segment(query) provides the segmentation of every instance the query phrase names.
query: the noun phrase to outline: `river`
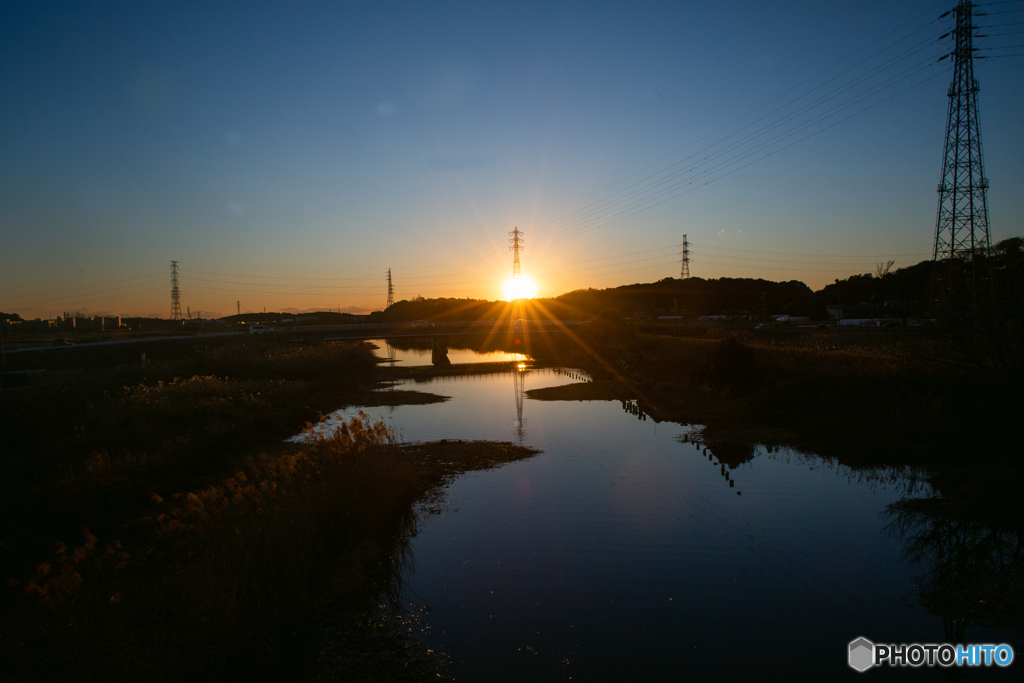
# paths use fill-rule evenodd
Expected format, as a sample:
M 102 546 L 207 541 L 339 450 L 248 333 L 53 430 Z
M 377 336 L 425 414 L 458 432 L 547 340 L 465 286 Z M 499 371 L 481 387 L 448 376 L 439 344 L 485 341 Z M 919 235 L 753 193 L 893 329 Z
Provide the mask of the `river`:
M 450 676 L 463 681 L 720 680 L 824 680 L 857 675 L 847 664 L 847 644 L 861 635 L 876 643 L 943 643 L 955 636 L 970 642 L 1020 642 L 1020 632 L 958 623 L 923 607 L 920 596 L 935 568 L 907 560 L 907 548 L 917 537 L 910 527 L 897 527 L 889 505 L 909 496 L 929 496 L 929 488 L 913 470 L 855 470 L 812 454 L 757 446 L 719 454 L 699 443 L 699 426 L 653 421 L 618 401 L 535 401 L 523 395 L 528 390 L 588 380 L 585 372 L 569 368 L 532 368 L 521 369 L 395 385 L 450 396 L 446 403 L 365 409 L 372 417 L 382 416 L 406 442 L 472 438 L 511 441 L 542 450 L 541 455 L 494 470 L 467 474 L 448 487 L 446 511 L 426 517 L 412 543 L 413 561 L 405 576 L 405 597 L 425 612 L 424 646 L 446 655 Z M 867 676 L 940 680 L 952 670 L 877 668 Z M 429 351 L 391 350 L 376 342 L 397 366 L 429 363 Z M 971 678 L 1009 674 L 997 669 L 971 669 Z M 486 359 L 461 350 L 455 363 Z M 355 408 L 332 414 L 331 422 L 354 415 Z

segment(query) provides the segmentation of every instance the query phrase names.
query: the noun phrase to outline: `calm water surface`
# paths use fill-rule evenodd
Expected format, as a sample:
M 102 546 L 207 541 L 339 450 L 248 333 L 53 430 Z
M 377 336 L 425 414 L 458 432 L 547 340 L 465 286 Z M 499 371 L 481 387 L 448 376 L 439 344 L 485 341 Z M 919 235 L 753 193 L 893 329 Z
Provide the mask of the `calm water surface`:
M 398 348 L 386 340 L 373 340 L 372 343 L 378 347 L 376 355 L 397 367 L 431 365 L 431 348 Z M 492 351 L 484 353 L 470 350 L 449 348 L 447 356 L 452 364 L 513 361 L 522 358 L 521 354 L 508 353 L 503 351 Z
M 926 669 L 873 670 L 859 675 L 846 665 L 846 643 L 861 635 L 875 642 L 945 642 L 947 624 L 918 605 L 914 587 L 923 569 L 904 560 L 907 538 L 886 531 L 886 506 L 906 495 L 928 493 L 908 475 L 888 471 L 861 474 L 811 455 L 755 448 L 751 459 L 729 470 L 731 488 L 718 458 L 679 440 L 695 427 L 640 419 L 617 402 L 543 402 L 522 398 L 522 390 L 572 383 L 585 374 L 574 370 L 531 369 L 397 386 L 451 396 L 445 404 L 366 409 L 390 422 L 406 441 L 484 439 L 512 441 L 543 450 L 539 456 L 492 471 L 467 474 L 450 487 L 448 511 L 428 518 L 413 543 L 415 565 L 406 575 L 408 599 L 429 609 L 427 646 L 450 657 L 450 674 L 465 681 L 714 680 L 828 680 L 836 678 L 943 679 L 948 672 Z M 967 642 L 1019 642 L 1019 634 L 970 628 L 964 637 Z M 971 671 L 967 680 L 1005 677 L 1010 671 Z M 355 409 L 331 417 L 345 420 Z

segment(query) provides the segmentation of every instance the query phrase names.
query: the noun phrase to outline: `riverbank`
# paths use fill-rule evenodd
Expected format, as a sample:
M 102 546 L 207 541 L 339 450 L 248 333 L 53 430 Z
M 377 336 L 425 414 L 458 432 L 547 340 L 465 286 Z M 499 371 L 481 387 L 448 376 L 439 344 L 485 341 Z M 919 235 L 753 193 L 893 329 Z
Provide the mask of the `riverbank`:
M 77 587 L 75 576 L 84 577 L 80 564 L 116 566 L 152 556 L 160 530 L 154 500 L 187 501 L 187 492 L 205 490 L 264 458 L 296 456 L 293 447 L 280 442 L 323 414 L 347 405 L 394 405 L 445 401 L 445 397 L 408 390 L 381 392 L 371 347 L 365 344 L 321 343 L 294 345 L 271 339 L 240 337 L 227 344 L 169 347 L 127 383 L 124 374 L 107 374 L 108 357 L 96 358 L 100 366 L 85 366 L 91 379 L 0 392 L 0 439 L 5 444 L 0 473 L 0 580 L 6 581 L 0 602 L 6 617 L 0 680 L 23 679 L 40 662 L 52 657 L 52 647 L 85 656 L 82 646 L 89 633 L 114 626 L 90 623 L 92 606 L 67 623 L 80 631 L 53 630 L 54 596 Z M 115 584 L 163 600 L 158 588 L 171 579 L 169 564 L 149 563 L 143 573 L 117 574 Z M 438 476 L 418 464 L 415 493 L 420 496 Z M 214 543 L 201 552 L 228 568 L 232 562 Z M 217 621 L 211 607 L 197 606 L 193 615 L 198 622 Z M 59 678 L 75 678 L 72 658 L 54 668 Z M 116 638 L 93 643 L 101 652 L 117 650 Z M 65 547 L 72 561 L 54 555 L 54 547 Z M 108 602 L 125 591 L 119 588 L 105 597 Z M 284 550 L 268 548 L 269 557 L 277 557 Z M 121 660 L 110 669 L 135 665 Z M 137 605 L 156 606 L 148 597 Z
M 381 610 L 381 604 L 397 606 L 408 544 L 424 516 L 443 510 L 442 488 L 466 471 L 488 469 L 535 455 L 537 451 L 505 443 L 445 441 L 407 446 L 397 443 L 392 430 L 361 415 L 327 435 L 308 428 L 305 444 L 282 446 L 246 459 L 234 474 L 192 491 L 151 491 L 147 514 L 137 521 L 146 529 L 129 542 L 97 535 L 85 524 L 75 538 L 62 538 L 28 578 L 9 582 L 6 591 L 1 680 L 47 679 L 180 680 L 198 676 L 238 678 L 259 669 L 261 675 L 315 677 L 328 632 L 336 661 L 353 661 L 360 667 L 396 646 L 395 639 L 369 627 L 368 622 L 403 618 L 396 610 Z M 344 638 L 329 628 L 340 620 L 364 625 Z M 409 658 L 420 657 L 413 641 L 408 642 Z
M 1021 393 L 1005 383 L 962 366 L 929 359 L 922 349 L 930 342 L 926 337 L 894 333 L 827 330 L 785 335 L 728 332 L 690 337 L 643 333 L 625 325 L 599 322 L 575 335 L 562 337 L 534 353 L 540 363 L 586 368 L 597 382 L 527 393 L 537 400 L 633 400 L 653 419 L 704 425 L 703 440 L 732 444 L 786 445 L 823 454 L 839 455 L 852 465 L 941 463 L 956 458 L 966 449 L 973 453 L 984 450 L 997 459 L 1012 451 L 1024 435 L 1024 427 L 1016 418 L 1021 406 Z

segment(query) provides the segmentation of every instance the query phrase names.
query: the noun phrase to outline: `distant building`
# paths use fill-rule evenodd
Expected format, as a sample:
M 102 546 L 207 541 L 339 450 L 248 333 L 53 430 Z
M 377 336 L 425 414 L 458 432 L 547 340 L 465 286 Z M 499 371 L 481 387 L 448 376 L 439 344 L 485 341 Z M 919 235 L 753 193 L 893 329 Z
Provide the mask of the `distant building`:
M 56 321 L 37 319 L 31 320 L 4 320 L 0 321 L 0 327 L 5 330 L 12 332 L 31 333 L 47 332 L 56 325 Z
M 120 316 L 95 316 L 91 317 L 75 316 L 65 313 L 63 317 L 52 322 L 54 327 L 59 330 L 75 332 L 101 332 L 120 328 L 122 325 Z

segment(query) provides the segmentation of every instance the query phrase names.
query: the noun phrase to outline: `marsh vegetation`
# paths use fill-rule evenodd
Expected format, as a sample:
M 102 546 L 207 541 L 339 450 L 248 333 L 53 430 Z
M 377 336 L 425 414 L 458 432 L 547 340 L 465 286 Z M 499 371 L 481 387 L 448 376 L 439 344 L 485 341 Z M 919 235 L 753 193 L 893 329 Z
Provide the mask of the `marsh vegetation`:
M 393 392 L 375 402 L 374 358 L 366 345 L 327 344 L 289 345 L 281 340 L 254 338 L 221 347 L 193 350 L 154 362 L 137 382 L 120 386 L 116 380 L 38 387 L 4 393 L 2 433 L 5 444 L 0 539 L 4 580 L 3 680 L 45 677 L 52 679 L 178 680 L 199 675 L 245 676 L 252 671 L 312 670 L 328 604 L 363 625 L 400 618 L 379 609 L 398 584 L 407 542 L 442 486 L 459 473 L 533 455 L 531 450 L 499 444 L 457 443 L 404 447 L 386 425 L 359 415 L 329 434 L 312 431 L 300 445 L 280 442 L 341 405 L 444 400 L 415 391 Z M 351 655 L 368 644 L 339 646 Z M 384 634 L 388 629 L 362 629 L 357 632 Z

